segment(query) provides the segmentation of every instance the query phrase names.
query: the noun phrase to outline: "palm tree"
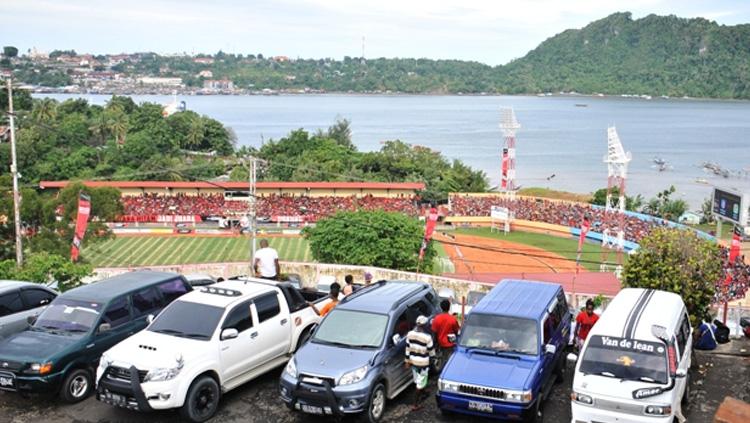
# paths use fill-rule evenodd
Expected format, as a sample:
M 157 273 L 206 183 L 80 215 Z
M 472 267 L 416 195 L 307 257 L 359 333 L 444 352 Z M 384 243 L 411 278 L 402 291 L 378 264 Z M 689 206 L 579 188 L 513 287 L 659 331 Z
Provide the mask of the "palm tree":
M 31 113 L 34 120 L 38 122 L 49 122 L 53 120 L 57 117 L 57 102 L 54 100 L 49 98 L 45 98 L 38 101 L 34 102 L 33 108 Z
M 201 118 L 196 118 L 192 120 L 185 141 L 185 149 L 196 150 L 200 148 L 203 142 L 204 138 L 205 130 L 203 122 Z
M 111 133 L 115 138 L 118 145 L 123 145 L 125 142 L 125 138 L 127 133 L 128 125 L 128 119 L 124 112 L 120 109 L 113 109 L 113 111 L 110 115 L 108 121 L 108 128 Z
M 109 125 L 108 120 L 104 113 L 100 113 L 93 121 L 89 128 L 92 134 L 96 138 L 98 145 L 103 145 L 109 134 Z

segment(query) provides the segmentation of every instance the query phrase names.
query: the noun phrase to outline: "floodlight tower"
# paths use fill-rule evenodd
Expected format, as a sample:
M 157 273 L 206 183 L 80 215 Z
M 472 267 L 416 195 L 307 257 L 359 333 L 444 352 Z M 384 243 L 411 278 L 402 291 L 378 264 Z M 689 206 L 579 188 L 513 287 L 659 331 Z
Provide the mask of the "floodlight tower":
M 625 152 L 615 127 L 613 126 L 608 128 L 607 136 L 608 148 L 603 160 L 608 165 L 608 178 L 605 210 L 607 213 L 612 212 L 616 213 L 617 230 L 615 239 L 607 239 L 613 236 L 611 230 L 608 235 L 603 237 L 603 243 L 606 248 L 617 247 L 618 266 L 622 266 L 622 253 L 624 249 L 625 216 L 626 204 L 625 190 L 627 177 L 628 165 L 632 158 L 630 152 Z M 618 196 L 615 208 L 612 204 L 612 192 L 614 188 L 618 188 Z
M 513 108 L 502 108 L 501 115 L 500 128 L 504 135 L 504 145 L 501 156 L 501 172 L 500 191 L 507 193 L 511 199 L 514 199 L 517 187 L 515 182 L 516 176 L 515 164 L 516 158 L 516 140 L 515 136 L 517 131 L 521 126 L 517 121 Z

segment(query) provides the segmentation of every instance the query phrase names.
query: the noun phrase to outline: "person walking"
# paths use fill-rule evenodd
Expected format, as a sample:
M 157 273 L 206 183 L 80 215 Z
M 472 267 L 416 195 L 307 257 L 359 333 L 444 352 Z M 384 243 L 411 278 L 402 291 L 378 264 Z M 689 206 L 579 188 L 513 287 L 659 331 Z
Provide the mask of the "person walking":
M 343 287 L 342 294 L 345 296 L 347 296 L 354 292 L 353 277 L 350 273 L 345 276 L 345 286 Z
M 319 316 L 323 317 L 329 313 L 339 302 L 339 295 L 341 288 L 339 283 L 335 282 L 330 285 L 330 289 L 329 294 L 330 301 L 326 304 L 319 310 L 313 302 L 307 302 Z
M 280 268 L 277 250 L 270 247 L 268 242 L 265 238 L 260 241 L 260 249 L 256 251 L 254 259 L 254 270 L 256 277 L 272 280 L 277 280 L 280 274 Z
M 580 312 L 579 313 L 576 318 L 575 341 L 579 350 L 581 349 L 590 331 L 597 321 L 598 321 L 599 317 L 594 311 L 594 303 L 592 299 L 588 299 L 585 306 L 585 310 Z
M 412 406 L 412 411 L 416 411 L 422 408 L 422 401 L 427 397 L 426 390 L 430 364 L 430 360 L 434 355 L 434 346 L 432 337 L 427 331 L 428 317 L 421 315 L 416 320 L 416 326 L 406 334 L 405 367 L 411 368 L 413 380 L 415 384 L 416 388 L 414 403 Z

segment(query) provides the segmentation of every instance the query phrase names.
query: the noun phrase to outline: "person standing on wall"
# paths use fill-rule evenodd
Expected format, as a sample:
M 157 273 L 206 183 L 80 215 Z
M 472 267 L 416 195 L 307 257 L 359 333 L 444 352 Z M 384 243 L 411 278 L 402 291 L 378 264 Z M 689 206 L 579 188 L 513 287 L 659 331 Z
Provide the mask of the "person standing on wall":
M 278 280 L 280 273 L 280 268 L 278 254 L 276 250 L 270 247 L 268 242 L 265 238 L 260 241 L 260 249 L 256 251 L 254 259 L 254 268 L 255 276 L 265 279 L 274 280 Z

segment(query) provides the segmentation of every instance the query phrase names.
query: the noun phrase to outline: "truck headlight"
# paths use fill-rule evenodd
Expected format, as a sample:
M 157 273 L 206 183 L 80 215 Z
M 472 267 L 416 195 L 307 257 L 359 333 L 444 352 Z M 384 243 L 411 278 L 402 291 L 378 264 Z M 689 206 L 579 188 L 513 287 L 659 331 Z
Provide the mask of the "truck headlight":
M 525 391 L 505 391 L 505 400 L 510 402 L 525 403 L 531 402 L 533 398 L 533 394 L 531 390 Z
M 438 387 L 439 391 L 458 393 L 460 392 L 459 384 L 451 381 L 440 379 L 438 381 Z
M 580 404 L 586 405 L 590 406 L 593 405 L 593 399 L 591 396 L 584 394 L 579 393 L 575 391 L 571 393 L 571 400 Z
M 176 367 L 174 368 L 159 368 L 150 370 L 144 378 L 144 382 L 155 382 L 166 381 L 170 380 L 174 378 L 180 373 L 181 367 Z
M 296 364 L 294 358 L 291 358 L 288 362 L 286 366 L 284 371 L 290 376 L 294 378 L 297 378 L 297 373 Z
M 366 374 L 370 367 L 366 365 L 364 366 L 346 373 L 339 379 L 338 385 L 346 385 L 355 383 L 360 381 L 364 378 Z
M 51 361 L 46 363 L 32 363 L 29 367 L 29 372 L 32 373 L 36 374 L 43 375 L 50 373 L 52 370 L 52 365 Z
M 645 414 L 649 415 L 660 416 L 671 415 L 672 411 L 671 406 L 667 405 L 668 406 L 650 405 L 645 407 Z

